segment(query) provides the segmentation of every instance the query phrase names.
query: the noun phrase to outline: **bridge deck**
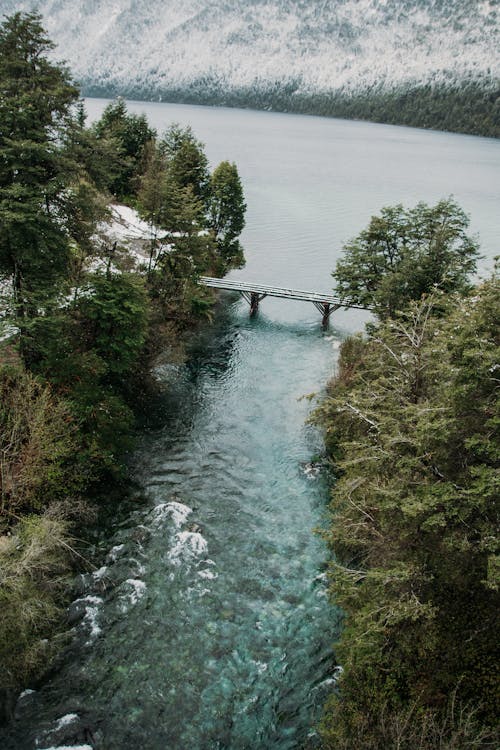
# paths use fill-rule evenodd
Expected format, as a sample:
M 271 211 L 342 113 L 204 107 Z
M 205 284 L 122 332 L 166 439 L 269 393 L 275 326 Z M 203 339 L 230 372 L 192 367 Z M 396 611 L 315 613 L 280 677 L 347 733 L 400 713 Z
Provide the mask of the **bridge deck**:
M 318 292 L 313 292 L 298 290 L 236 280 L 223 279 L 207 277 L 200 277 L 200 283 L 206 286 L 226 290 L 230 290 L 248 294 L 255 293 L 261 295 L 285 298 L 316 303 L 342 306 L 359 307 L 355 305 L 348 305 L 337 297 L 328 293 Z

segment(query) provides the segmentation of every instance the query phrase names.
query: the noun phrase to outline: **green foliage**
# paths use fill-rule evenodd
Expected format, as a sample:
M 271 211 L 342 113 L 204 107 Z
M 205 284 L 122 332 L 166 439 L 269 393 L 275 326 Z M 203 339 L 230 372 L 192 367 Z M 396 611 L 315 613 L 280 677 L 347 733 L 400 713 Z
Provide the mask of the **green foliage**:
M 322 726 L 323 747 L 338 750 L 379 750 L 383 748 L 402 750 L 481 750 L 492 749 L 498 746 L 496 731 L 483 725 L 474 705 L 459 703 L 455 691 L 447 699 L 445 710 L 439 710 L 430 708 L 423 710 L 417 701 L 406 707 L 394 710 L 383 704 L 376 715 L 352 715 L 348 735 L 340 735 L 335 726 L 330 725 L 328 719 Z M 329 710 L 347 712 L 350 708 L 338 696 L 330 699 Z
M 432 207 L 420 202 L 414 209 L 404 209 L 402 205 L 383 208 L 380 216 L 372 217 L 369 227 L 344 247 L 345 255 L 338 263 L 333 275 L 336 280 L 336 291 L 341 298 L 373 309 L 382 317 L 393 316 L 412 300 L 419 300 L 422 296 L 437 288 L 446 292 L 466 290 L 468 277 L 475 269 L 478 252 L 477 243 L 465 233 L 469 224 L 469 219 L 455 202 L 450 199 L 442 200 Z
M 156 319 L 176 321 L 180 324 L 189 322 L 195 317 L 209 313 L 209 298 L 197 285 L 197 277 L 208 268 L 214 253 L 213 239 L 205 231 L 205 217 L 204 204 L 196 192 L 196 186 L 187 179 L 187 172 L 180 181 L 175 173 L 177 156 L 173 149 L 180 139 L 183 132 L 174 126 L 170 131 L 171 145 L 151 143 L 145 171 L 141 179 L 137 199 L 139 213 L 152 226 L 152 237 L 148 270 L 148 279 L 151 296 L 156 308 Z
M 130 404 L 134 383 L 142 377 L 148 366 L 142 360 L 149 328 L 150 304 L 144 280 L 135 274 L 89 274 L 80 294 L 68 310 L 37 321 L 35 337 L 40 343 L 36 371 L 51 383 L 63 395 L 79 428 L 79 450 L 76 469 L 87 487 L 109 475 L 119 477 L 124 471 L 122 456 L 131 446 L 131 433 L 134 423 L 134 415 Z
M 156 141 L 151 140 L 146 147 L 144 158 L 145 169 L 139 180 L 139 185 L 137 193 L 137 206 L 142 218 L 152 226 L 158 228 L 167 226 L 169 222 L 167 209 L 168 201 L 168 188 L 167 183 L 168 167 L 167 158 L 158 147 Z
M 46 639 L 54 625 L 62 618 L 63 595 L 67 588 L 69 539 L 65 522 L 46 514 L 41 516 L 26 516 L 20 521 L 12 535 L 0 535 L 0 663 L 2 667 L 2 679 L 0 689 L 0 711 L 13 692 L 32 678 L 47 665 L 52 648 Z
M 316 415 L 327 432 L 327 443 L 341 475 L 332 494 L 332 525 L 326 537 L 338 561 L 332 565 L 332 593 L 346 614 L 346 624 L 337 653 L 344 668 L 338 697 L 334 697 L 324 724 L 325 747 L 350 747 L 348 738 L 356 737 L 356 748 L 376 748 L 390 740 L 390 730 L 405 716 L 414 715 L 402 747 L 411 747 L 409 730 L 428 722 L 426 732 L 446 725 L 447 742 L 458 727 L 446 723 L 447 697 L 455 690 L 457 704 L 465 714 L 472 705 L 475 725 L 493 724 L 496 714 L 495 612 L 498 603 L 494 573 L 498 545 L 495 528 L 499 492 L 498 471 L 500 460 L 498 448 L 499 404 L 496 371 L 500 347 L 500 300 L 498 280 L 491 280 L 468 298 L 433 296 L 399 317 L 373 329 L 370 338 L 349 340 L 343 345 L 339 376 L 330 384 L 327 397 Z M 432 747 L 469 747 L 465 740 L 450 745 L 428 744 Z M 387 733 L 381 734 L 381 719 L 385 714 Z M 436 303 L 441 315 L 433 315 Z
M 37 320 L 48 316 L 63 294 L 67 293 L 70 274 L 80 272 L 86 258 L 92 251 L 96 222 L 107 216 L 105 204 L 91 176 L 90 142 L 85 135 L 83 109 L 75 109 L 78 93 L 65 69 L 51 62 L 48 57 L 54 46 L 46 37 L 36 14 L 17 14 L 5 21 L 0 30 L 0 144 L 2 151 L 0 170 L 0 278 L 12 284 L 13 298 L 12 321 L 20 330 L 20 350 L 26 365 L 35 366 L 40 346 L 32 332 Z
M 2 368 L 0 374 L 0 532 L 11 525 L 14 519 L 20 514 L 45 508 L 54 501 L 74 496 L 79 488 L 79 479 L 71 470 L 71 460 L 77 446 L 75 427 L 68 404 L 58 399 L 51 388 L 38 382 L 34 377 L 20 369 Z
M 209 182 L 208 160 L 204 152 L 203 144 L 196 139 L 190 127 L 182 128 L 174 123 L 165 133 L 159 145 L 161 152 L 167 157 L 169 176 L 180 189 L 191 187 L 195 196 L 205 204 L 208 198 Z
M 120 98 L 108 105 L 100 119 L 94 126 L 93 131 L 105 150 L 109 150 L 114 145 L 115 157 L 118 156 L 113 166 L 108 186 L 111 192 L 118 198 L 123 199 L 130 198 L 136 191 L 136 182 L 142 170 L 142 165 L 148 144 L 156 135 L 155 131 L 149 126 L 145 115 L 128 114 L 124 100 Z
M 122 274 L 96 274 L 88 277 L 87 285 L 76 304 L 76 314 L 79 324 L 81 348 L 94 352 L 105 363 L 107 380 L 114 384 L 121 384 L 137 365 L 146 338 L 148 327 L 148 299 L 143 279 L 137 275 L 121 273 Z
M 83 102 L 79 101 L 75 119 L 68 134 L 69 142 L 69 149 L 73 159 L 78 167 L 79 173 L 85 175 L 89 183 L 98 191 L 108 196 L 110 187 L 118 178 L 123 167 L 123 156 L 120 145 L 116 138 L 103 132 L 99 136 L 96 132 L 95 127 L 86 127 L 86 114 Z
M 72 170 L 72 164 L 67 161 L 64 143 L 71 124 L 71 109 L 78 95 L 65 70 L 49 61 L 48 56 L 53 47 L 45 36 L 37 14 L 16 14 L 6 20 L 0 29 L 0 148 L 2 152 L 0 167 L 0 276 L 12 280 L 17 314 L 21 319 L 32 315 L 58 279 L 66 273 L 70 255 L 65 221 L 67 214 L 64 196 Z
M 206 157 L 202 145 L 194 137 L 191 130 L 174 125 L 168 130 L 161 143 L 150 142 L 146 156 L 144 173 L 140 180 L 137 203 L 140 214 L 153 227 L 148 270 L 149 284 L 153 298 L 161 307 L 165 318 L 187 322 L 194 316 L 209 313 L 209 295 L 198 288 L 197 279 L 201 273 L 225 274 L 230 268 L 239 267 L 244 262 L 242 249 L 237 239 L 244 226 L 245 206 L 241 184 L 235 164 L 224 162 L 209 176 Z
M 237 239 L 245 226 L 245 217 L 246 205 L 244 201 L 243 191 L 236 165 L 223 160 L 214 171 L 210 180 L 210 193 L 208 215 L 208 226 L 212 230 L 217 246 L 218 255 L 221 261 L 221 272 L 224 273 L 226 268 L 235 267 L 242 264 L 243 258 L 241 247 Z

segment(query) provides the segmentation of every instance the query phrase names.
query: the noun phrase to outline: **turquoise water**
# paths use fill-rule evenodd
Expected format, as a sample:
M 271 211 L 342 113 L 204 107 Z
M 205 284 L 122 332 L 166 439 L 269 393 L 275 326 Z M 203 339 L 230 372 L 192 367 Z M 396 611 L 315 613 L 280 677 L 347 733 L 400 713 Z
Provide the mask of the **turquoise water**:
M 100 569 L 78 581 L 79 595 L 68 611 L 75 639 L 46 683 L 20 700 L 14 728 L 4 742 L 18 750 L 76 745 L 106 750 L 141 748 L 148 750 L 247 750 L 294 749 L 318 746 L 314 728 L 323 700 L 334 684 L 336 664 L 332 646 L 339 629 L 338 613 L 325 598 L 325 548 L 313 529 L 321 525 L 328 496 L 327 477 L 310 459 L 321 451 L 321 437 L 306 422 L 312 404 L 302 396 L 319 391 L 334 369 L 339 344 L 344 334 L 361 328 L 366 318 L 360 311 L 335 312 L 329 331 L 320 330 L 320 315 L 311 304 L 264 299 L 258 318 L 249 319 L 246 303 L 226 295 L 218 309 L 215 322 L 193 337 L 186 364 L 161 366 L 156 373 L 166 390 L 154 407 L 154 419 L 143 429 L 132 464 L 143 502 L 124 517 L 100 548 Z M 497 249 L 500 149 L 497 141 L 386 126 L 255 112 L 157 104 L 133 104 L 134 111 L 145 111 L 160 131 L 173 121 L 192 124 L 214 165 L 225 157 L 238 163 L 249 208 L 244 239 L 248 263 L 232 277 L 319 291 L 331 288 L 330 274 L 343 242 L 358 233 L 384 204 L 434 201 L 452 194 L 473 217 L 473 230 L 480 232 L 487 270 Z M 94 118 L 105 103 L 94 99 L 87 104 Z

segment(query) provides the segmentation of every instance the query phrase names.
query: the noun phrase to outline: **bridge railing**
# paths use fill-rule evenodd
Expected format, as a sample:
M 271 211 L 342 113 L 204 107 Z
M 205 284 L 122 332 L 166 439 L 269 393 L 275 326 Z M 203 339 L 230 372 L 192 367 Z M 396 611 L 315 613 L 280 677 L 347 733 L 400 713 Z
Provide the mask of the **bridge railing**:
M 365 310 L 369 308 L 351 303 L 327 292 L 315 292 L 293 289 L 286 287 L 280 287 L 258 283 L 224 278 L 200 277 L 199 282 L 203 285 L 209 287 L 232 291 L 237 291 L 250 301 L 253 294 L 253 300 L 257 302 L 268 296 L 284 298 L 300 301 L 307 301 L 323 307 L 327 305 L 336 309 L 341 307 L 361 309 Z

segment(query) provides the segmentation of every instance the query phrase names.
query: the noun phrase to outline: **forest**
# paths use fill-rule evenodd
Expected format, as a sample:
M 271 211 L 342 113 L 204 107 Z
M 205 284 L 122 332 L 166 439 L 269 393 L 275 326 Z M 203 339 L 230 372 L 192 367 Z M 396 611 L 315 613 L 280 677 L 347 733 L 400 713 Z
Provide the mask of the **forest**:
M 325 433 L 327 453 L 335 475 L 331 499 L 331 521 L 325 537 L 331 550 L 330 587 L 331 598 L 344 611 L 344 625 L 335 652 L 342 671 L 324 714 L 322 732 L 325 748 L 498 748 L 498 649 L 496 622 L 498 607 L 498 571 L 499 423 L 500 290 L 497 274 L 480 283 L 471 283 L 478 253 L 477 242 L 467 234 L 469 219 L 450 198 L 432 206 L 421 203 L 411 210 L 398 206 L 384 208 L 358 237 L 347 244 L 333 274 L 339 296 L 370 307 L 376 313 L 365 334 L 349 337 L 342 343 L 338 368 L 314 417 Z
M 244 225 L 245 203 L 236 164 L 222 162 L 211 172 L 202 146 L 190 129 L 173 125 L 160 137 L 149 125 L 145 116 L 130 115 L 122 99 L 110 103 L 97 123 L 87 127 L 84 106 L 67 70 L 49 59 L 53 47 L 36 14 L 14 14 L 0 28 L 0 327 L 0 673 L 0 718 L 8 717 L 20 688 L 37 677 L 49 666 L 55 639 L 48 638 L 65 627 L 64 606 L 70 595 L 71 573 L 84 563 L 84 531 L 116 502 L 112 487 L 126 487 L 127 453 L 132 447 L 137 412 L 156 386 L 149 372 L 158 354 L 181 341 L 183 333 L 210 314 L 214 300 L 209 291 L 196 284 L 200 274 L 221 275 L 244 262 L 239 236 Z M 150 239 L 141 262 L 135 264 L 103 230 L 111 220 L 110 204 L 118 202 L 133 207 L 150 227 Z

